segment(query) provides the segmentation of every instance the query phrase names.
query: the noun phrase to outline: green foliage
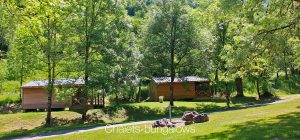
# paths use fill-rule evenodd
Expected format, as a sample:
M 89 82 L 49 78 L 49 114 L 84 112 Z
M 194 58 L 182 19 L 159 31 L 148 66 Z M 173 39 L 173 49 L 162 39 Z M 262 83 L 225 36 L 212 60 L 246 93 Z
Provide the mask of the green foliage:
M 86 84 L 84 92 L 87 96 L 92 96 L 94 91 L 102 91 L 105 95 L 130 101 L 136 98 L 148 99 L 148 90 L 143 85 L 139 96 L 138 89 L 145 77 L 150 78 L 158 76 L 182 76 L 195 75 L 212 78 L 212 87 L 218 88 L 222 92 L 225 88 L 225 83 L 227 83 L 231 92 L 235 91 L 234 79 L 238 77 L 243 78 L 245 92 L 254 93 L 257 89 L 263 92 L 274 88 L 290 92 L 298 92 L 297 75 L 300 71 L 299 20 L 299 1 L 264 0 L 259 2 L 252 0 L 243 1 L 239 0 L 207 0 L 203 1 L 181 0 L 128 0 L 124 1 L 116 0 L 109 1 L 105 0 L 70 1 L 49 0 L 43 1 L 0 1 L 0 45 L 2 50 L 9 51 L 5 55 L 5 61 L 0 55 L 0 93 L 16 91 L 23 82 L 45 79 L 52 80 L 59 78 L 86 78 Z M 71 89 L 59 91 L 59 98 L 65 98 L 71 94 Z M 284 72 L 286 80 L 278 79 L 277 84 L 273 85 L 275 80 L 274 75 Z M 174 54 L 174 61 L 170 58 Z
M 55 88 L 56 98 L 58 101 L 71 102 L 71 100 L 74 95 L 78 90 L 78 88 L 76 88 L 69 86 L 71 87 L 65 86 L 61 88 Z
M 164 102 L 164 96 L 159 96 L 159 102 L 162 103 Z
M 0 73 L 0 94 L 4 88 L 4 85 L 3 84 L 6 79 L 6 75 L 7 71 L 6 66 L 7 68 L 6 63 L 6 61 L 4 60 L 0 60 L 0 68 L 1 66 Z
M 205 30 L 197 28 L 196 23 L 194 16 L 191 12 L 192 10 L 186 2 L 180 1 L 171 2 L 169 1 L 159 1 L 153 9 L 149 11 L 149 18 L 147 22 L 146 26 L 144 30 L 145 33 L 143 43 L 145 46 L 144 51 L 145 49 L 143 63 L 147 74 L 151 76 L 164 76 L 169 75 L 171 64 L 170 52 L 174 49 L 174 64 L 176 71 L 177 75 L 190 75 L 195 74 L 201 70 L 198 69 L 204 68 L 205 70 L 206 63 L 201 64 L 203 67 L 199 68 L 198 63 L 192 63 L 201 59 L 205 59 L 204 55 L 209 50 L 205 47 L 209 47 L 210 37 L 211 35 Z
M 0 106 L 5 107 L 3 106 L 10 105 L 15 103 L 19 103 L 20 101 L 20 94 L 16 93 L 4 93 L 6 94 L 1 93 L 0 96 Z
M 2 85 L 3 87 L 1 93 L 4 93 L 9 92 L 7 93 L 12 92 L 17 92 L 18 94 L 19 87 L 20 89 L 18 81 L 4 81 L 3 83 L 2 81 Z
M 298 76 L 289 77 L 289 79 L 286 79 L 286 78 L 282 76 L 277 79 L 272 80 L 272 86 L 273 88 L 281 90 L 291 94 L 296 94 L 300 92 L 300 77 Z

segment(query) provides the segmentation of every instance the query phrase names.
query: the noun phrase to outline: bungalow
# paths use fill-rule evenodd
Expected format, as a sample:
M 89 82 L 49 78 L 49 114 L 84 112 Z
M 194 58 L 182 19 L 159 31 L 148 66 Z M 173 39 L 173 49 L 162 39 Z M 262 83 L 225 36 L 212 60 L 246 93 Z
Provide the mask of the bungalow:
M 173 95 L 174 99 L 189 99 L 205 97 L 210 97 L 212 96 L 210 90 L 210 80 L 206 78 L 202 78 L 195 76 L 190 76 L 186 77 L 180 78 L 175 78 L 174 81 L 174 91 Z M 159 97 L 160 96 L 164 96 L 165 101 L 170 99 L 170 84 L 171 78 L 169 77 L 159 77 L 157 78 L 153 78 L 150 83 L 149 85 L 150 95 L 150 100 L 154 101 L 158 101 Z
M 48 94 L 47 90 L 48 80 L 42 80 L 38 81 L 33 81 L 26 84 L 21 87 L 22 89 L 22 105 L 23 109 L 27 110 L 34 109 L 45 109 L 47 108 Z M 65 86 L 70 86 L 78 88 L 77 93 L 78 91 L 77 95 L 80 91 L 80 87 L 82 87 L 85 83 L 83 79 L 58 79 L 54 81 L 54 86 L 58 88 Z M 74 98 L 72 97 L 69 99 L 62 101 L 57 100 L 55 91 L 53 91 L 52 100 L 52 108 L 66 108 L 71 107 L 74 103 Z

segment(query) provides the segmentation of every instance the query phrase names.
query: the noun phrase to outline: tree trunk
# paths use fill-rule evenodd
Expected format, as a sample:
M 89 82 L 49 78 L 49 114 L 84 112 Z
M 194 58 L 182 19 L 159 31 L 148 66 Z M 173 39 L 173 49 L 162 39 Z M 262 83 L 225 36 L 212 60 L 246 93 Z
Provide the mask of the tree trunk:
M 228 83 L 226 81 L 225 86 L 225 88 L 226 92 L 225 90 L 226 96 L 225 94 L 226 99 L 226 103 L 228 108 L 230 108 L 230 92 L 228 87 Z
M 48 47 L 46 52 L 47 54 L 47 61 L 48 75 L 48 79 L 47 90 L 48 94 L 47 105 L 47 111 L 46 124 L 44 124 L 48 127 L 51 126 L 51 120 L 52 98 L 52 89 L 53 91 L 52 85 L 53 87 L 52 82 L 52 76 L 51 59 L 51 40 L 50 23 L 50 18 L 48 15 L 47 19 L 48 27 L 47 39 L 48 43 L 47 47 Z
M 258 97 L 259 100 L 261 95 L 260 93 L 259 80 L 257 77 L 256 81 L 256 85 Z
M 293 65 L 291 65 L 290 69 L 291 67 L 291 74 L 294 75 L 295 75 L 296 71 L 295 73 L 295 69 Z
M 242 78 L 238 77 L 235 79 L 235 81 L 237 93 L 236 97 L 244 97 L 243 91 L 243 87 Z
M 20 91 L 19 89 L 20 95 L 20 99 L 22 102 L 22 91 L 23 79 L 24 71 L 23 73 L 24 65 L 23 60 L 20 61 L 22 61 L 21 64 L 20 79 Z M 23 57 L 22 59 L 24 59 Z
M 96 103 L 98 108 L 100 108 L 100 94 L 101 93 L 97 92 Z
M 85 122 L 87 118 L 87 114 L 86 114 L 88 109 L 87 100 L 89 84 L 89 58 L 90 42 L 88 22 L 88 6 L 89 8 L 88 4 L 86 7 L 85 24 L 85 53 L 84 62 L 85 66 L 84 71 L 84 78 L 85 84 L 83 94 L 83 106 L 82 117 L 81 121 L 84 122 Z
M 174 106 L 174 85 L 175 71 L 174 56 L 175 58 L 174 54 L 176 42 L 176 29 L 177 17 L 174 16 L 172 19 L 171 30 L 171 43 L 170 43 L 171 45 L 170 50 L 171 48 L 170 52 L 171 62 L 170 70 L 171 74 L 170 89 L 170 106 Z
M 89 77 L 87 65 L 88 65 L 87 62 L 88 64 L 87 60 L 88 62 L 88 55 L 86 55 L 85 62 L 86 67 L 85 69 L 84 80 L 85 82 L 83 94 L 83 107 L 82 114 L 82 118 L 81 120 L 83 124 L 86 121 L 87 117 L 86 113 L 87 113 L 88 108 L 87 99 L 88 93 Z
M 48 96 L 47 111 L 46 126 L 49 126 L 47 127 L 51 126 L 51 118 L 52 104 L 52 94 L 53 88 L 52 84 L 48 84 Z M 49 80 L 48 79 L 48 83 L 50 83 L 53 81 Z
M 285 79 L 288 79 L 288 70 L 286 66 L 285 69 Z
M 130 91 L 128 99 L 129 102 L 131 102 L 134 95 L 134 88 L 135 88 L 132 84 L 130 87 Z
M 277 70 L 276 74 L 275 85 L 277 87 L 279 83 L 279 72 Z
M 216 96 L 218 91 L 218 84 L 219 80 L 218 75 L 218 69 L 216 69 L 215 72 L 215 83 L 214 92 L 214 96 Z
M 52 64 L 48 63 L 48 71 L 49 69 L 48 74 L 48 87 L 47 92 L 48 90 L 48 95 L 47 110 L 47 115 L 46 122 L 46 126 L 51 126 L 51 113 L 52 109 L 51 111 L 52 107 L 52 90 L 53 90 L 51 74 L 51 65 Z
M 174 106 L 174 100 L 173 98 L 174 94 L 173 96 L 174 92 L 173 82 L 171 79 L 170 88 L 170 106 Z M 171 78 L 172 80 L 172 77 Z
M 103 91 L 102 94 L 102 105 L 104 109 L 105 106 L 105 91 Z
M 288 79 L 288 65 L 286 61 L 288 60 L 286 60 L 287 52 L 285 51 L 283 52 L 284 62 L 284 67 L 285 75 L 285 79 Z
M 136 102 L 140 102 L 141 89 L 142 81 L 140 79 L 139 83 L 138 92 L 136 98 Z
M 118 92 L 116 92 L 115 95 L 116 104 L 119 105 L 119 101 Z

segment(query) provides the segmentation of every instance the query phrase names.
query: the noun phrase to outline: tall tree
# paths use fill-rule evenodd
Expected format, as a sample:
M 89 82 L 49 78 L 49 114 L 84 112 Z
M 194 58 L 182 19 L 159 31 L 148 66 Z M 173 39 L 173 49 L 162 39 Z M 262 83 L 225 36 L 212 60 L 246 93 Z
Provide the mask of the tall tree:
M 174 1 L 164 0 L 156 2 L 156 7 L 149 12 L 150 16 L 147 26 L 147 32 L 145 36 L 145 43 L 146 47 L 145 59 L 151 60 L 153 62 L 147 62 L 149 65 L 148 69 L 157 70 L 151 73 L 155 76 L 170 76 L 170 105 L 173 106 L 174 104 L 174 81 L 176 74 L 176 69 L 178 69 L 182 61 L 185 57 L 191 53 L 191 50 L 200 46 L 199 43 L 198 36 L 193 20 L 188 12 L 190 8 L 186 2 L 178 0 Z
M 45 70 L 47 74 L 47 90 L 48 94 L 47 109 L 46 126 L 51 126 L 51 115 L 52 101 L 54 89 L 55 79 L 59 74 L 58 69 L 59 61 L 63 60 L 63 55 L 67 50 L 63 43 L 63 34 L 65 33 L 63 21 L 66 15 L 64 9 L 67 5 L 60 1 L 52 0 L 54 1 L 48 0 L 50 1 L 31 1 L 25 4 L 20 8 L 19 2 L 14 2 L 8 3 L 13 9 L 11 14 L 16 17 L 16 20 L 21 21 L 16 24 L 16 28 L 14 32 L 14 38 L 10 41 L 16 41 L 16 43 L 11 43 L 15 45 L 15 49 L 21 50 L 21 45 L 25 44 L 23 52 L 21 52 L 19 59 L 23 61 L 20 65 L 21 65 L 21 77 L 24 76 L 24 68 L 25 64 L 29 59 L 24 59 L 28 56 L 33 53 L 36 59 L 44 66 L 38 68 L 43 71 Z M 30 51 L 26 48 L 30 46 Z M 21 83 L 23 81 L 22 77 L 21 79 Z
M 78 66 L 78 71 L 83 77 L 85 81 L 85 85 L 83 89 L 82 98 L 82 103 L 83 107 L 82 112 L 82 122 L 86 121 L 86 114 L 88 110 L 88 104 L 90 92 L 94 88 L 98 89 L 105 88 L 106 92 L 119 87 L 117 84 L 114 88 L 110 80 L 106 81 L 108 83 L 102 83 L 103 82 L 100 77 L 107 79 L 115 73 L 117 69 L 121 70 L 118 64 L 121 64 L 123 58 L 121 55 L 126 55 L 125 49 L 121 49 L 126 43 L 126 38 L 130 38 L 126 34 L 127 27 L 127 23 L 129 22 L 125 16 L 126 15 L 123 1 L 115 0 L 112 1 L 108 0 L 90 0 L 86 1 L 74 1 L 70 3 L 76 8 L 70 9 L 72 18 L 68 19 L 69 24 L 71 25 L 72 33 L 72 38 L 77 39 L 72 44 L 76 45 L 79 55 L 77 60 L 80 64 Z M 102 72 L 108 75 L 101 74 L 97 72 Z M 99 82 L 99 86 L 94 85 Z M 123 81 L 114 79 L 114 81 Z

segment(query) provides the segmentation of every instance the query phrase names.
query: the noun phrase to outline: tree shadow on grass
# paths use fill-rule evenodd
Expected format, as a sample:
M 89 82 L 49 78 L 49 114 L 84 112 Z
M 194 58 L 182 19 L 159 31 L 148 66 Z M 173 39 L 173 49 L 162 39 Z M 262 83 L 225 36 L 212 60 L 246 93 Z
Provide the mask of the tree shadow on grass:
M 204 103 L 206 104 L 202 103 L 196 103 L 196 107 L 192 108 L 194 107 L 186 107 L 182 106 L 176 107 L 173 108 L 172 113 L 177 116 L 181 116 L 183 115 L 185 111 L 195 111 L 200 113 L 209 112 L 225 110 L 227 110 L 227 107 L 223 106 L 219 106 L 215 103 L 208 103 L 210 104 Z
M 256 103 L 257 104 L 262 104 L 257 106 L 264 106 L 263 103 L 269 103 L 278 100 L 278 98 L 273 98 L 263 99 L 258 101 L 253 97 L 244 97 L 242 98 L 234 98 L 232 99 L 232 103 L 233 107 L 229 108 L 226 106 L 222 106 L 216 103 L 224 100 L 222 99 L 207 99 L 203 101 L 205 102 L 195 102 L 194 100 L 196 106 L 191 107 L 181 106 L 176 106 L 176 102 L 174 107 L 172 109 L 172 116 L 175 117 L 181 117 L 185 111 L 196 111 L 200 113 L 206 112 L 210 112 L 225 111 L 230 110 L 243 109 L 251 107 L 256 107 Z M 124 122 L 136 121 L 147 120 L 151 120 L 164 118 L 168 118 L 169 116 L 169 112 L 168 108 L 156 107 L 155 108 L 147 106 L 133 106 L 125 104 L 121 105 L 108 107 L 107 109 L 109 113 L 112 116 L 117 113 L 119 109 L 125 109 L 126 115 L 129 118 L 123 121 Z M 217 101 L 215 102 L 207 103 L 207 101 Z M 238 105 L 233 105 L 235 104 L 240 104 Z M 254 105 L 252 106 L 247 106 L 249 105 Z
M 266 98 L 262 98 L 259 100 L 256 99 L 256 97 L 241 97 L 231 98 L 232 105 L 233 104 L 249 105 L 258 104 L 269 103 L 280 100 L 281 99 L 275 96 L 274 97 Z
M 226 98 L 216 97 L 218 98 L 198 98 L 191 100 L 194 102 L 209 102 L 222 103 L 226 102 Z
M 124 106 L 122 107 L 126 110 L 126 114 L 128 117 L 129 118 L 125 121 L 136 121 L 148 119 L 155 119 L 162 118 L 167 116 L 166 113 L 166 109 L 160 108 L 153 108 L 146 106 Z
M 212 133 L 207 135 L 201 136 L 195 136 L 191 138 L 196 140 L 201 139 L 237 139 L 241 140 L 266 139 L 272 139 L 276 140 L 287 139 L 299 139 L 300 137 L 300 112 L 294 112 L 288 114 L 280 115 L 271 119 L 265 120 L 267 119 L 263 119 L 252 121 L 250 121 L 240 124 L 228 126 L 229 130 L 221 132 Z
M 169 116 L 169 112 L 168 108 L 164 108 L 156 107 L 158 108 L 153 108 L 146 106 L 136 106 L 124 105 L 126 106 L 122 106 L 126 111 L 128 118 L 126 121 L 137 121 L 141 120 L 150 119 L 148 120 L 155 119 L 168 118 Z M 222 110 L 226 110 L 227 107 L 218 106 L 216 103 L 205 104 L 203 103 L 198 103 L 197 102 L 196 107 L 194 107 L 176 106 L 172 108 L 172 116 L 175 117 L 181 117 L 185 111 L 190 111 L 205 112 Z
M 234 97 L 230 98 L 231 103 L 231 107 L 233 105 L 238 106 L 234 104 L 240 104 L 239 106 L 251 105 L 255 104 L 270 103 L 275 101 L 280 100 L 279 98 L 275 96 L 273 97 L 266 98 L 262 98 L 259 100 L 256 99 L 256 97 L 248 97 L 244 96 L 246 97 Z M 224 97 L 219 97 L 217 98 L 201 98 L 192 100 L 192 102 L 196 102 L 199 103 L 204 102 L 221 103 L 226 103 L 226 98 Z
M 79 118 L 70 119 L 64 118 L 62 118 L 55 117 L 51 119 L 53 127 L 54 126 L 67 126 L 80 124 L 81 118 L 77 117 Z

